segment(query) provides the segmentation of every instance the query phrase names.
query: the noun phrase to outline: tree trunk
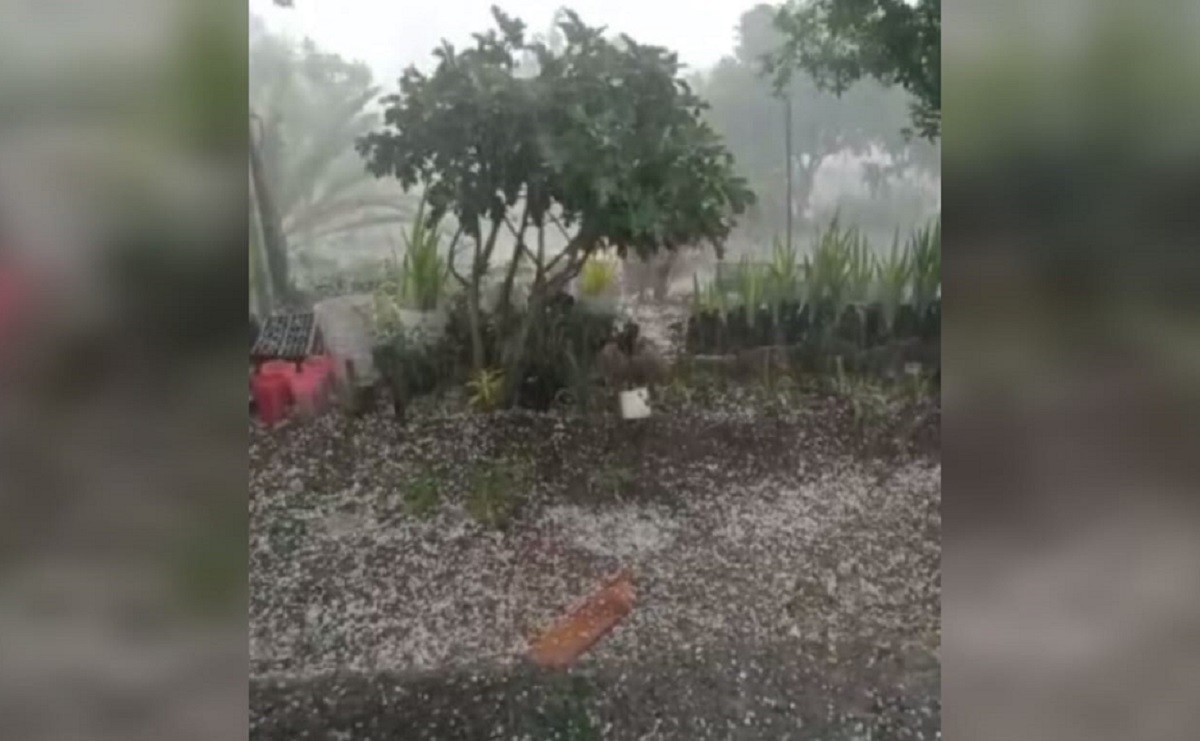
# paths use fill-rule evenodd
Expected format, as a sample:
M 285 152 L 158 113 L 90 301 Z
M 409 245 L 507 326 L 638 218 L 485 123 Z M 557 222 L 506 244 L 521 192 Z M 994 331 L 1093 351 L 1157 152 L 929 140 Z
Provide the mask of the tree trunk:
M 789 201 L 789 217 L 793 209 L 797 209 L 802 212 L 808 207 L 815 181 L 816 174 L 827 155 L 822 153 L 821 155 L 810 155 L 810 160 L 807 166 L 799 168 L 799 182 L 793 186 L 793 201 Z
M 523 247 L 522 243 L 519 239 L 517 243 L 514 247 L 514 252 L 507 269 L 498 304 L 498 311 L 505 317 L 509 316 L 511 307 L 512 291 L 514 286 L 516 274 L 521 260 Z
M 287 241 L 267 181 L 258 144 L 251 130 L 250 151 L 250 168 L 252 184 L 252 196 L 261 226 L 269 276 L 275 299 L 289 305 L 294 297 L 289 278 Z
M 785 162 L 789 164 L 786 170 L 786 200 L 787 204 L 786 217 L 786 246 L 789 251 L 792 250 L 794 229 L 793 222 L 793 170 L 791 166 L 792 160 L 792 104 L 790 96 L 783 96 L 785 129 Z
M 486 361 L 482 332 L 481 283 L 487 271 L 491 255 L 495 245 L 501 221 L 493 220 L 486 243 L 480 244 L 481 229 L 476 227 L 474 235 L 475 250 L 468 290 L 468 315 L 472 346 L 472 370 L 478 372 L 484 369 Z
M 669 250 L 665 254 L 655 255 L 653 269 L 654 282 L 653 287 L 653 296 L 655 301 L 662 302 L 667 298 L 671 278 L 671 274 L 676 262 L 677 254 L 676 250 Z
M 468 290 L 468 316 L 472 348 L 472 370 L 478 372 L 483 369 L 485 361 L 482 334 L 482 326 L 479 302 L 479 288 L 480 280 L 477 271 L 473 271 L 470 286 Z
M 250 226 L 251 230 L 249 243 L 250 251 L 250 264 L 251 286 L 253 290 L 252 305 L 255 310 L 262 318 L 270 314 L 273 303 L 269 270 L 264 257 L 263 238 L 261 223 L 257 209 L 252 202 L 250 213 Z M 253 200 L 253 187 L 251 183 L 251 197 Z

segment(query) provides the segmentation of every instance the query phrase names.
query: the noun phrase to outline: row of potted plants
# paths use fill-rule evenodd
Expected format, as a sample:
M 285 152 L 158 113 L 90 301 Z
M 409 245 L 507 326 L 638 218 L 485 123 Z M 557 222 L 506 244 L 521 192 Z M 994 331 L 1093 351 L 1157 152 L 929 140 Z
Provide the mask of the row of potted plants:
M 722 314 L 712 310 L 689 316 L 686 332 L 686 347 L 690 352 L 702 354 L 722 354 L 742 349 L 771 345 L 790 345 L 824 341 L 831 337 L 864 349 L 897 340 L 918 339 L 932 342 L 941 336 L 941 300 L 937 299 L 927 305 L 902 304 L 890 318 L 883 303 L 848 304 L 839 308 L 831 301 L 814 304 L 788 301 L 769 308 L 760 306 L 753 314 L 742 305 Z
M 816 337 L 835 336 L 866 347 L 895 339 L 918 337 L 927 339 L 940 335 L 940 221 L 916 230 L 902 243 L 898 234 L 889 253 L 877 254 L 857 228 L 843 228 L 836 218 L 819 234 L 811 252 L 801 258 L 796 250 L 775 243 L 769 263 L 753 263 L 746 260 L 723 270 L 706 287 L 694 282 L 693 306 L 687 329 L 688 347 L 695 352 L 720 352 L 766 344 L 792 344 Z

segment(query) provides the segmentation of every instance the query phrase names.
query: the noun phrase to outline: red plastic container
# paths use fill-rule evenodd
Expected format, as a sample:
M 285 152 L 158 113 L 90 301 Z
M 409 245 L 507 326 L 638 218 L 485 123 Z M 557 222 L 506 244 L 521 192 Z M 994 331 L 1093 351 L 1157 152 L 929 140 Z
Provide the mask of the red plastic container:
M 289 389 L 298 411 L 309 417 L 316 416 L 325 408 L 327 371 L 314 368 L 306 368 L 304 372 L 291 378 L 289 382 Z
M 291 399 L 290 383 L 287 377 L 279 373 L 258 373 L 251 379 L 251 390 L 260 419 L 265 425 L 272 426 L 286 417 Z
M 264 361 L 259 369 L 259 375 L 278 375 L 290 380 L 293 377 L 298 374 L 297 364 L 291 361 L 279 360 Z

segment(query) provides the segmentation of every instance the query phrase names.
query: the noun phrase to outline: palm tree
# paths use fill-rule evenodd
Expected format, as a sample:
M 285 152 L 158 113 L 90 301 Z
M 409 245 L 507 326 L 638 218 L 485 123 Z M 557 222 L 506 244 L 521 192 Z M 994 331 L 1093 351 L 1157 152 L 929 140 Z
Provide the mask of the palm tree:
M 368 107 L 378 94 L 366 65 L 348 62 L 337 55 L 321 52 L 310 40 L 298 45 L 267 33 L 251 41 L 251 107 L 260 122 L 257 145 L 252 151 L 252 175 L 258 167 L 255 189 L 260 208 L 265 205 L 276 213 L 282 243 L 268 236 L 273 228 L 265 214 L 262 221 L 273 288 L 288 285 L 287 262 L 291 256 L 288 245 L 310 247 L 357 230 L 400 223 L 412 218 L 414 203 L 395 182 L 370 177 L 354 147 L 355 138 L 380 126 L 380 114 Z

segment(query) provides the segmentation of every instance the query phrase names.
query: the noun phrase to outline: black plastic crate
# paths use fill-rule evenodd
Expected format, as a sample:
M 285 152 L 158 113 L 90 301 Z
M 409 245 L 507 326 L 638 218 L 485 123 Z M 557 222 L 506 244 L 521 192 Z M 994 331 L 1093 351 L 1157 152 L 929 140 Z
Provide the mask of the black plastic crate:
M 321 341 L 313 312 L 275 315 L 266 319 L 259 330 L 257 338 L 251 350 L 251 358 L 255 363 L 277 359 L 300 361 L 307 357 L 321 352 Z

